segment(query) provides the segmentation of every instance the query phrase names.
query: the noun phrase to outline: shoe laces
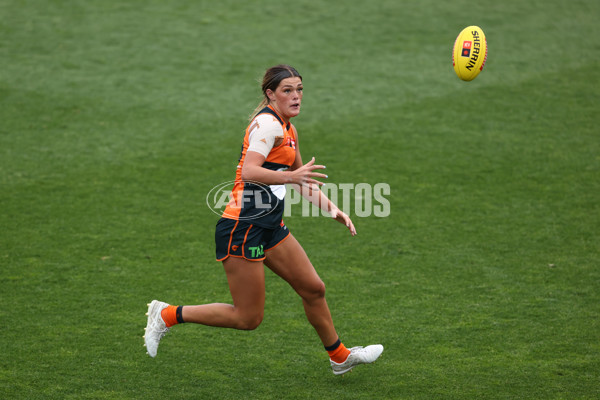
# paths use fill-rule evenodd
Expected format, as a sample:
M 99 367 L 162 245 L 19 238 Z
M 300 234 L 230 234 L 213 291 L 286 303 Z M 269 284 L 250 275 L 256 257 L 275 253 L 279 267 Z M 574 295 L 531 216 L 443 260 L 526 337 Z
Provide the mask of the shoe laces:
M 354 351 L 356 353 L 361 352 L 365 349 L 364 348 L 363 346 L 355 346 L 357 347 L 353 347 L 349 349 L 352 353 Z
M 159 339 L 165 336 L 170 330 L 170 328 L 166 327 L 165 323 L 163 321 L 159 321 L 160 316 L 156 316 L 152 321 L 150 327 L 151 330 L 156 332 L 158 334 L 159 338 Z

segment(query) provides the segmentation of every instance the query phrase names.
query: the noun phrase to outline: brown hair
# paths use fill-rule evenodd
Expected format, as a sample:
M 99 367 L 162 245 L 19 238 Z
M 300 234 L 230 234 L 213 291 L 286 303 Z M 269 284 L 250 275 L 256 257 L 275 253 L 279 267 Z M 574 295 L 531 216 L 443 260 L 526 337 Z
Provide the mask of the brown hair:
M 269 104 L 269 99 L 266 93 L 268 89 L 275 91 L 283 79 L 294 77 L 299 77 L 302 81 L 302 77 L 295 68 L 284 64 L 280 64 L 267 69 L 262 80 L 262 91 L 264 96 L 262 100 L 250 116 L 251 121 L 263 108 Z

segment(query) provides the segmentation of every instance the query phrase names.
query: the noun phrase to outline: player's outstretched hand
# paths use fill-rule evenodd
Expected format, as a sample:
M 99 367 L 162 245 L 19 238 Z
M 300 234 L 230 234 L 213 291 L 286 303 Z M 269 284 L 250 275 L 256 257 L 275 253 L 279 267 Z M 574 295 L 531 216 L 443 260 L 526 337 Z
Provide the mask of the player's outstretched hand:
M 309 187 L 314 184 L 321 186 L 325 184 L 324 183 L 313 178 L 327 178 L 327 175 L 313 171 L 327 168 L 323 165 L 315 165 L 315 158 L 313 157 L 310 161 L 301 167 L 295 170 L 290 172 L 291 182 L 288 182 L 311 188 Z
M 337 221 L 343 224 L 349 229 L 352 236 L 355 236 L 357 233 L 354 225 L 348 215 L 347 215 L 336 207 L 336 208 L 332 209 L 331 212 L 332 218 L 333 218 Z

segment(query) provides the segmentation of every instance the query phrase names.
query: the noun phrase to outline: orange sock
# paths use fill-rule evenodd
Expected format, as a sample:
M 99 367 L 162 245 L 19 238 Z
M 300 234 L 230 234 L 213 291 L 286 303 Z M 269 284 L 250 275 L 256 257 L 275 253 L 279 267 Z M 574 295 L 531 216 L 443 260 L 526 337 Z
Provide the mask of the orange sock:
M 177 310 L 178 306 L 169 305 L 161 311 L 161 316 L 167 327 L 170 327 L 178 323 L 177 314 Z
M 347 358 L 350 353 L 350 350 L 349 350 L 345 347 L 343 343 L 340 342 L 338 347 L 333 350 L 327 350 L 329 355 L 330 359 L 339 364 L 339 363 L 343 363 Z

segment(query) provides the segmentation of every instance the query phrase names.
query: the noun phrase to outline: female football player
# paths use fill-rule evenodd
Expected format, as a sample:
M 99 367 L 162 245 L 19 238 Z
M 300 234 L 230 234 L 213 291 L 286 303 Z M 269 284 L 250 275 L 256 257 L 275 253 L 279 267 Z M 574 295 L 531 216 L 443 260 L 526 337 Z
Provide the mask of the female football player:
M 349 371 L 356 365 L 375 361 L 383 351 L 383 345 L 374 345 L 347 349 L 338 337 L 325 297 L 325 286 L 300 244 L 289 231 L 282 220 L 285 184 L 289 184 L 311 202 L 325 210 L 336 220 L 348 228 L 353 237 L 357 232 L 350 218 L 328 199 L 319 188 L 323 183 L 315 179 L 328 177 L 319 171 L 326 167 L 315 163 L 314 157 L 304 165 L 302 160 L 297 132 L 289 120 L 300 113 L 303 90 L 302 77 L 292 66 L 278 65 L 267 70 L 262 81 L 263 101 L 255 111 L 246 130 L 230 201 L 216 227 L 216 258 L 223 263 L 234 304 L 215 303 L 200 305 L 176 306 L 154 300 L 149 305 L 145 342 L 149 356 L 156 357 L 159 342 L 172 326 L 184 322 L 246 330 L 257 329 L 263 318 L 265 299 L 265 278 L 263 264 L 290 284 L 301 298 L 308 321 L 312 324 L 329 355 L 333 373 L 339 375 Z

